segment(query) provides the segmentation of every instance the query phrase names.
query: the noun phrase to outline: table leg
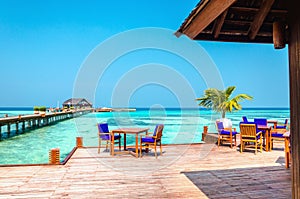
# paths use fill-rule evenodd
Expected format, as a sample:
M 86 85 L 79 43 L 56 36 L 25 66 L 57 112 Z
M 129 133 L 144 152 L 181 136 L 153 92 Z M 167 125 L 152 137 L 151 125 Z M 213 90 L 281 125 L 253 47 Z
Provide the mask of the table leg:
M 126 133 L 124 133 L 124 151 L 127 150 L 126 147 Z
M 285 167 L 288 168 L 289 168 L 290 153 L 289 148 L 289 138 L 287 137 L 285 137 Z
M 136 134 L 136 144 L 135 148 L 136 158 L 138 158 L 138 134 Z
M 111 145 L 111 149 L 110 152 L 111 150 L 111 155 L 114 156 L 114 134 L 112 131 Z
M 270 135 L 269 137 L 270 130 L 266 130 L 266 151 L 269 151 L 270 141 L 269 139 Z

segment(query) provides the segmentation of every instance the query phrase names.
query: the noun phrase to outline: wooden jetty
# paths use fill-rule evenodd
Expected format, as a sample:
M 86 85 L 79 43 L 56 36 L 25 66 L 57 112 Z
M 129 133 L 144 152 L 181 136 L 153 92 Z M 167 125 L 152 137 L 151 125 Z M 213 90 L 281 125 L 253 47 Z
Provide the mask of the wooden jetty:
M 60 112 L 56 112 L 44 114 L 39 114 L 23 115 L 8 117 L 0 118 L 0 140 L 2 136 L 2 128 L 3 126 L 7 126 L 7 131 L 8 137 L 10 134 L 12 125 L 16 126 L 15 127 L 16 132 L 17 134 L 20 130 L 24 132 L 27 129 L 37 128 L 49 125 L 57 122 L 76 117 L 89 113 L 93 111 L 93 109 L 81 109 L 77 110 L 73 110 Z

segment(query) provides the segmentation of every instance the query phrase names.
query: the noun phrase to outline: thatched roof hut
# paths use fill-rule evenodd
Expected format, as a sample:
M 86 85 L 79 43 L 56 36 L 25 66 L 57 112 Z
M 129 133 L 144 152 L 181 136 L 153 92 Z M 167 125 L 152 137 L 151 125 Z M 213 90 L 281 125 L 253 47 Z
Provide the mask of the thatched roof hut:
M 86 99 L 84 98 L 71 98 L 67 100 L 63 103 L 63 107 L 65 107 L 72 108 L 70 107 L 77 108 L 92 108 L 92 103 Z

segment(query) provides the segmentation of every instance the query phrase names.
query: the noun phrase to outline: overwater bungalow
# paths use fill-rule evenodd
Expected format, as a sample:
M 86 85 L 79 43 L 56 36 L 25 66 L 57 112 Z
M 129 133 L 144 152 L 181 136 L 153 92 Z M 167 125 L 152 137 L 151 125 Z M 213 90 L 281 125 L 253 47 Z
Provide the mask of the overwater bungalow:
M 93 106 L 91 102 L 84 98 L 71 98 L 67 100 L 63 103 L 63 107 L 78 109 L 78 108 L 82 109 L 80 108 L 92 108 L 92 106 Z

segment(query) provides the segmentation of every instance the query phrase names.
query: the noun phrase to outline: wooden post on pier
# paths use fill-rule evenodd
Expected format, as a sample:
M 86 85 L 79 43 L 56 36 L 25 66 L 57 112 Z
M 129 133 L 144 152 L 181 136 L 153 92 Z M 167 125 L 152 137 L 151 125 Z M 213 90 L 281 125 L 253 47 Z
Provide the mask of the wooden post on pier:
M 77 148 L 82 148 L 83 146 L 83 137 L 76 137 L 76 144 Z
M 16 125 L 16 134 L 18 132 L 19 128 L 19 122 L 16 122 L 15 127 Z
M 203 129 L 202 137 L 202 141 L 204 141 L 206 136 L 208 132 L 208 126 L 204 126 Z
M 22 124 L 22 130 L 24 133 L 25 129 L 25 121 L 23 121 Z
M 50 150 L 49 153 L 49 164 L 53 164 L 56 165 L 60 164 L 60 152 L 59 148 L 54 148 Z
M 9 136 L 10 134 L 10 123 L 8 123 L 7 126 L 7 132 Z

